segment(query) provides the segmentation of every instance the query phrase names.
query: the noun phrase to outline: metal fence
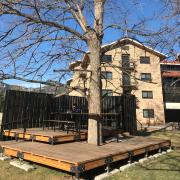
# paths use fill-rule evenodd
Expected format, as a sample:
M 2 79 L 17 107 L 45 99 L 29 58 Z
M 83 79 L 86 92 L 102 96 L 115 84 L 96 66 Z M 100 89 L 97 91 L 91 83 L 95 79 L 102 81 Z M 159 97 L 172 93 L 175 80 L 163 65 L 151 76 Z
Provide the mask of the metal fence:
M 72 109 L 73 104 L 76 104 L 80 110 L 78 114 L 78 118 L 80 122 L 80 128 L 87 129 L 88 125 L 88 100 L 84 97 L 70 96 L 66 96 L 54 97 L 53 95 L 40 93 L 15 91 L 13 90 L 7 90 L 6 94 L 3 114 L 2 125 L 2 129 L 30 128 L 44 127 L 44 120 L 48 120 L 52 119 L 57 120 L 64 120 L 71 119 L 73 114 Z M 136 103 L 135 96 L 131 95 L 125 95 L 121 96 L 107 96 L 102 99 L 102 107 L 101 118 L 104 127 L 109 127 L 113 129 L 121 129 L 124 131 L 128 131 L 132 134 L 136 134 Z

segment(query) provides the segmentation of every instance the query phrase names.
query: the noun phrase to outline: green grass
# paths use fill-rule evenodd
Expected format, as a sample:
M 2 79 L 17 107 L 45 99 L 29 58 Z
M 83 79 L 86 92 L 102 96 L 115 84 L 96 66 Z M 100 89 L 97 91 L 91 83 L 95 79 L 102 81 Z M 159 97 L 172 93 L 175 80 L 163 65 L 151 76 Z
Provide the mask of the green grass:
M 66 175 L 61 172 L 60 172 L 57 170 L 55 170 L 44 167 L 38 165 L 34 165 L 36 169 L 32 171 L 28 172 L 25 172 L 25 171 L 12 166 L 9 163 L 9 161 L 0 161 L 0 180 L 61 180 L 68 179 L 71 177 L 68 175 Z
M 170 139 L 175 149 L 171 152 L 161 156 L 153 160 L 151 160 L 146 163 L 142 165 L 137 165 L 115 175 L 108 178 L 108 179 L 113 180 L 163 180 L 180 180 L 180 131 L 165 131 L 163 132 L 158 132 L 154 133 L 150 136 L 155 137 L 156 137 L 164 139 Z

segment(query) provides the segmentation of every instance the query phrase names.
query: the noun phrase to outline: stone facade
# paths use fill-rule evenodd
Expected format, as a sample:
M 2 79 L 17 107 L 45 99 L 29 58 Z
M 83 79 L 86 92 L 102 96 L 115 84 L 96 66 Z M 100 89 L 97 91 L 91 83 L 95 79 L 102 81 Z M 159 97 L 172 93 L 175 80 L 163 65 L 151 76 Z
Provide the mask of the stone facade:
M 150 50 L 141 46 L 137 43 L 131 43 L 127 42 L 127 44 L 115 48 L 107 52 L 106 55 L 112 55 L 112 63 L 102 63 L 101 72 L 112 72 L 112 79 L 102 79 L 102 89 L 108 90 L 112 90 L 113 95 L 119 95 L 123 93 L 123 82 L 122 71 L 126 74 L 126 70 L 122 66 L 122 55 L 128 54 L 130 58 L 130 69 L 127 71 L 130 75 L 131 86 L 128 88 L 131 88 L 131 93 L 135 95 L 137 99 L 137 109 L 136 111 L 137 119 L 140 123 L 145 124 L 151 125 L 162 124 L 165 122 L 164 113 L 164 109 L 163 98 L 161 77 L 160 64 L 160 60 L 163 57 L 157 53 L 154 53 L 152 49 Z M 90 76 L 90 72 L 85 72 L 79 71 L 74 73 L 73 77 L 70 83 L 71 87 L 79 86 L 84 87 L 88 89 L 89 84 L 88 80 Z M 145 81 L 141 80 L 141 73 L 150 73 L 151 77 L 151 81 Z M 152 91 L 152 97 L 148 98 L 142 98 L 142 91 Z M 141 56 L 150 58 L 150 64 L 146 64 L 140 63 L 140 58 Z M 82 63 L 78 63 L 78 65 L 73 67 L 75 69 L 86 69 L 90 70 L 90 64 L 85 67 L 82 67 Z M 72 91 L 69 95 L 76 96 L 80 96 L 83 95 L 76 91 Z M 146 112 L 150 110 L 152 112 Z M 126 48 L 123 47 L 126 46 Z

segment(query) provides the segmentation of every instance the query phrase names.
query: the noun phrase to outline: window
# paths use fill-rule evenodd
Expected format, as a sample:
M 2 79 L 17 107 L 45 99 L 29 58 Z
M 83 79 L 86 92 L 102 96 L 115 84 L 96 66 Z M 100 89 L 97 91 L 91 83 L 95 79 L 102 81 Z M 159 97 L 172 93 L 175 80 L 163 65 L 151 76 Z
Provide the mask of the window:
M 102 61 L 100 62 L 106 62 L 107 63 L 112 62 L 112 56 L 110 55 L 105 55 L 102 57 Z
M 141 56 L 140 59 L 140 63 L 143 64 L 150 64 L 150 57 L 146 56 Z
M 152 91 L 142 91 L 142 98 L 148 99 L 152 99 L 153 98 L 153 94 Z
M 121 49 L 124 50 L 129 50 L 129 46 L 122 46 Z
M 122 54 L 121 59 L 122 57 L 122 67 L 125 68 L 129 68 L 130 66 L 130 55 L 128 54 Z
M 101 77 L 103 79 L 112 79 L 112 72 L 109 72 L 108 71 L 100 73 L 102 74 Z
M 146 118 L 154 118 L 154 109 L 143 109 L 143 117 Z
M 122 54 L 122 63 L 127 62 L 131 61 L 130 60 L 130 55 L 128 54 Z
M 151 73 L 141 73 L 141 80 L 144 81 L 151 81 Z
M 123 77 L 123 85 L 126 86 L 127 86 L 131 84 L 131 82 L 129 74 L 125 74 L 124 72 Z
M 102 96 L 112 96 L 113 94 L 112 90 L 107 90 L 103 89 L 102 92 Z

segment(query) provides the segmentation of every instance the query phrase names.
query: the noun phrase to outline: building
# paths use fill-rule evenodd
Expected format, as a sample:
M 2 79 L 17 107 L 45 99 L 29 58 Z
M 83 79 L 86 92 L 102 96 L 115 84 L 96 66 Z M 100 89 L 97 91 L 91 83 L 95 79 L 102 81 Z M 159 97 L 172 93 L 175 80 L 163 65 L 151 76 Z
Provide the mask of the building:
M 173 61 L 164 60 L 160 63 L 161 65 L 162 78 L 163 92 L 164 98 L 165 116 L 165 121 L 168 122 L 172 122 L 172 121 L 176 122 L 180 122 L 180 58 Z
M 101 47 L 106 48 L 113 45 L 115 47 L 107 52 L 102 58 L 101 70 L 102 74 L 102 96 L 111 95 L 115 96 L 119 95 L 123 93 L 130 93 L 135 95 L 137 99 L 137 106 L 136 113 L 138 122 L 147 125 L 161 124 L 165 122 L 164 113 L 164 109 L 162 88 L 162 84 L 160 66 L 160 61 L 165 59 L 165 55 L 149 47 L 144 45 L 138 41 L 134 39 L 128 38 L 124 38 L 107 45 Z M 81 88 L 88 89 L 89 87 L 90 68 L 89 62 L 88 53 L 84 55 L 82 60 L 71 63 L 69 67 L 72 70 L 74 70 L 74 74 L 72 80 L 68 83 L 73 87 L 80 86 Z M 72 91 L 69 95 L 76 96 L 81 96 L 83 95 L 76 91 Z

